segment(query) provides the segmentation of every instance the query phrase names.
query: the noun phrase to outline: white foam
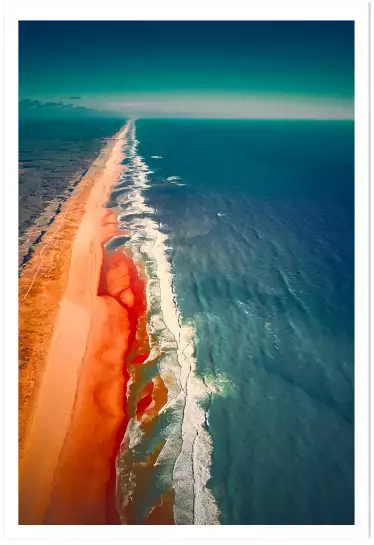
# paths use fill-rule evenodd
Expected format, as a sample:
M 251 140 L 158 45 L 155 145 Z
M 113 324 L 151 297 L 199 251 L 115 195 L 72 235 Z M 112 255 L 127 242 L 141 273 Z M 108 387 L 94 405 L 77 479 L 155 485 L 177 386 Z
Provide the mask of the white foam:
M 169 176 L 171 177 L 167 177 L 167 181 L 171 181 L 169 182 L 174 181 L 181 180 L 181 177 L 177 176 Z
M 237 395 L 237 387 L 229 377 L 224 373 L 216 373 L 214 376 L 210 375 L 205 375 L 204 379 L 206 387 L 212 396 L 218 395 L 221 398 L 223 398 Z
M 160 453 L 156 464 L 162 463 L 166 460 L 174 464 L 173 477 L 173 486 L 175 491 L 174 518 L 176 524 L 218 524 L 218 510 L 211 492 L 206 486 L 210 473 L 212 445 L 210 436 L 204 428 L 206 417 L 204 410 L 197 403 L 210 393 L 196 373 L 196 361 L 194 355 L 194 329 L 192 324 L 183 324 L 173 288 L 173 278 L 171 265 L 167 257 L 169 249 L 166 235 L 159 231 L 160 225 L 152 218 L 154 211 L 145 202 L 144 191 L 148 186 L 149 169 L 137 152 L 137 142 L 135 138 L 135 125 L 133 122 L 128 136 L 133 143 L 128 152 L 132 165 L 132 185 L 127 186 L 126 201 L 126 209 L 120 216 L 130 234 L 130 244 L 135 260 L 141 260 L 145 265 L 148 279 L 147 286 L 147 303 L 150 314 L 148 326 L 150 344 L 154 335 L 163 354 L 159 361 L 160 375 L 168 389 L 167 403 L 162 410 L 172 409 L 174 422 L 168 428 L 167 441 Z M 131 422 L 124 438 L 131 446 L 142 440 L 138 428 Z M 123 467 L 123 460 L 117 460 L 117 468 Z M 154 357 L 152 350 L 149 359 Z

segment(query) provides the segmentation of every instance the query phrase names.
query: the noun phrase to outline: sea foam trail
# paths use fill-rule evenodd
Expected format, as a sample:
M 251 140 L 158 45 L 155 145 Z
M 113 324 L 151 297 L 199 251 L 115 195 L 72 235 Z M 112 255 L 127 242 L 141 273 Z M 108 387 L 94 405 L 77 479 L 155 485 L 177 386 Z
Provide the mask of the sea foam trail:
M 123 195 L 117 195 L 117 202 L 122 212 L 119 216 L 119 225 L 130 238 L 124 245 L 130 248 L 135 260 L 143 261 L 148 278 L 147 289 L 147 301 L 149 318 L 147 326 L 151 349 L 148 361 L 157 356 L 159 373 L 168 390 L 167 402 L 160 413 L 170 412 L 172 417 L 165 434 L 167 439 L 157 458 L 156 466 L 167 464 L 170 470 L 171 485 L 175 492 L 174 509 L 174 520 L 176 524 L 218 524 L 218 510 L 212 493 L 206 486 L 210 473 L 212 447 L 211 438 L 205 428 L 206 414 L 198 403 L 209 394 L 203 382 L 196 372 L 196 362 L 194 354 L 194 327 L 190 324 L 183 324 L 173 287 L 172 268 L 167 256 L 167 236 L 159 230 L 159 224 L 154 218 L 155 211 L 146 203 L 145 192 L 149 186 L 149 169 L 137 151 L 138 144 L 135 134 L 135 123 L 132 122 L 128 137 L 127 168 L 118 185 L 123 189 Z M 124 505 L 118 505 L 122 522 L 126 524 L 125 508 L 136 492 L 136 476 L 129 462 L 129 451 L 134 451 L 144 438 L 138 421 L 134 417 L 129 422 L 117 462 L 117 484 L 125 500 Z

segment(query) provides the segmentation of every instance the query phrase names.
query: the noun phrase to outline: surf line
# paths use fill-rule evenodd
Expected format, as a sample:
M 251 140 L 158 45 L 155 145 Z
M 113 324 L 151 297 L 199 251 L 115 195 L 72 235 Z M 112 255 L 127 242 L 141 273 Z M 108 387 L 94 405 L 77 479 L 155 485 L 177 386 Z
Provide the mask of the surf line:
M 163 524 L 219 524 L 219 512 L 210 489 L 206 486 L 210 475 L 212 444 L 206 425 L 206 415 L 199 402 L 209 394 L 201 378 L 197 375 L 194 351 L 194 324 L 184 324 L 173 288 L 173 271 L 167 255 L 168 236 L 160 230 L 153 208 L 147 203 L 146 192 L 149 187 L 149 168 L 138 152 L 135 122 L 131 120 L 127 140 L 127 165 L 117 186 L 112 187 L 113 198 L 109 200 L 111 207 L 116 207 L 119 232 L 126 236 L 122 251 L 131 257 L 144 281 L 146 310 L 139 321 L 134 341 L 143 343 L 144 351 L 130 350 L 125 364 L 129 377 L 127 384 L 127 418 L 126 429 L 116 460 L 116 505 L 122 524 L 158 523 Z

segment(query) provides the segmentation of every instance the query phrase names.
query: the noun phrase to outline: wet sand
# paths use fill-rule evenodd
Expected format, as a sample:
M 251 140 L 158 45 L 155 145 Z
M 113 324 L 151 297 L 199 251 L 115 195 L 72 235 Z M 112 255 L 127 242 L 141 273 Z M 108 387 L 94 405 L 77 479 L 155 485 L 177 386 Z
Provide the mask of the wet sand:
M 134 333 L 134 315 L 137 281 L 125 272 L 132 268 L 132 261 L 123 254 L 122 269 L 112 263 L 103 269 L 104 256 L 103 243 L 118 231 L 115 215 L 103 208 L 112 185 L 118 180 L 121 170 L 123 140 L 128 129 L 127 124 L 108 144 L 65 204 L 60 215 L 44 238 L 42 248 L 30 261 L 19 282 L 20 401 L 19 406 L 20 458 L 19 501 L 19 523 L 24 524 L 119 524 L 114 504 L 114 460 L 126 426 L 125 399 L 127 375 L 124 360 Z M 100 294 L 101 285 L 107 286 Z
M 128 450 L 127 440 L 123 441 L 129 420 L 136 419 L 145 433 L 151 433 L 160 411 L 167 401 L 168 389 L 158 374 L 144 384 L 141 369 L 151 354 L 147 326 L 146 276 L 143 263 L 134 261 L 128 250 L 105 248 L 105 242 L 120 233 L 115 212 L 105 207 L 112 186 L 117 182 L 124 167 L 121 163 L 129 125 L 126 125 L 108 144 L 66 203 L 44 238 L 42 247 L 31 259 L 22 273 L 19 283 L 19 340 L 20 346 L 19 401 L 19 453 L 20 457 L 19 486 L 19 524 L 122 524 L 115 503 L 120 509 L 123 524 L 173 524 L 174 489 L 165 490 L 140 522 L 135 505 L 122 496 L 123 489 L 116 487 L 116 459 L 119 453 Z M 151 474 L 163 443 L 145 461 L 134 463 L 133 470 L 138 476 L 140 486 L 137 492 L 141 502 L 149 492 Z

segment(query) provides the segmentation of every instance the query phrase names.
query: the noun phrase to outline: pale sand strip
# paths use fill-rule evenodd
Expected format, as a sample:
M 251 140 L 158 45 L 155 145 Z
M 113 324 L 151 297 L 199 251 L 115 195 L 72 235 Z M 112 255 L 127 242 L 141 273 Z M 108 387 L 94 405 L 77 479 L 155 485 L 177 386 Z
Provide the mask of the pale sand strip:
M 73 241 L 80 226 L 90 192 L 105 168 L 107 160 L 116 141 L 117 134 L 103 149 L 75 190 L 63 207 L 61 212 L 56 218 L 43 238 L 42 243 L 27 265 L 19 280 L 19 455 L 22 459 L 26 434 L 29 427 L 29 422 L 40 381 L 40 376 L 45 369 L 46 359 L 60 302 L 68 282 Z
M 19 495 L 20 499 L 20 523 L 25 524 L 42 524 L 49 499 L 56 466 L 71 422 L 77 388 L 78 374 L 85 352 L 91 325 L 92 309 L 98 286 L 102 259 L 101 237 L 103 220 L 105 211 L 103 207 L 111 187 L 118 178 L 123 168 L 121 164 L 123 141 L 128 129 L 128 123 L 102 155 L 97 174 L 87 173 L 76 190 L 83 192 L 86 184 L 91 186 L 85 212 L 72 246 L 70 267 L 68 271 L 67 287 L 64 293 L 60 286 L 56 286 L 55 301 L 51 304 L 53 297 L 39 281 L 44 272 L 43 252 L 48 255 L 48 245 L 53 248 L 52 254 L 58 255 L 58 236 L 73 219 L 75 191 L 71 198 L 72 206 L 67 202 L 53 234 L 46 238 L 42 251 L 35 258 L 24 278 L 28 279 L 28 287 L 20 279 L 20 341 L 22 345 L 23 325 L 26 332 L 23 339 L 26 350 L 26 369 L 31 356 L 39 356 L 38 367 L 44 368 L 39 387 L 31 392 L 36 392 L 31 414 L 25 409 L 26 403 L 22 404 L 22 389 L 27 392 L 27 371 L 20 375 L 20 414 L 21 450 Z M 27 319 L 38 304 L 39 299 L 45 306 L 44 320 L 49 319 L 49 324 L 35 322 L 33 328 L 26 324 Z M 44 345 L 41 355 L 33 345 L 34 335 L 38 336 L 38 328 L 43 330 L 41 335 Z M 38 373 L 37 368 L 31 375 L 34 382 Z M 69 262 L 69 255 L 66 251 L 62 258 Z M 54 291 L 54 285 L 46 287 Z M 49 341 L 51 330 L 54 336 Z M 39 312 L 38 319 L 43 319 Z

